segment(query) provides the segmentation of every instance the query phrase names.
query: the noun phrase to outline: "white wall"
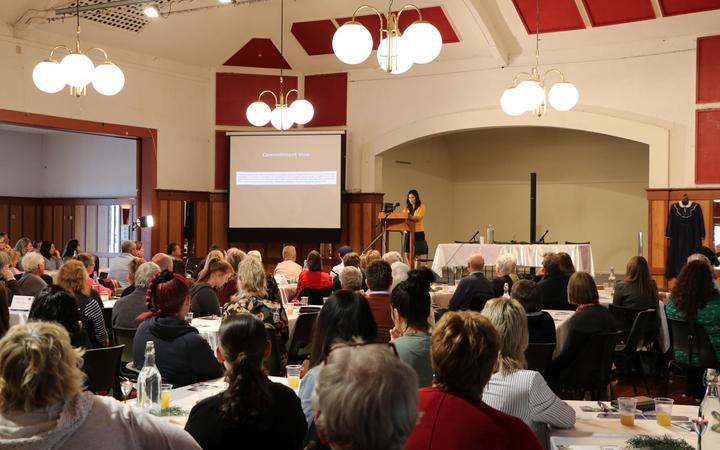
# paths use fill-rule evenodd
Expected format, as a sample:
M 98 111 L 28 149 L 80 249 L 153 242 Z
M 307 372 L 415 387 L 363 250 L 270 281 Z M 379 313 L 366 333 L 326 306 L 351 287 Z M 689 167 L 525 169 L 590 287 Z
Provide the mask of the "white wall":
M 88 197 L 92 198 L 136 196 L 136 140 L 116 138 L 76 133 L 54 133 L 48 134 L 22 133 L 0 130 L 0 158 L 7 169 L 0 178 L 0 192 L 5 196 L 40 197 Z

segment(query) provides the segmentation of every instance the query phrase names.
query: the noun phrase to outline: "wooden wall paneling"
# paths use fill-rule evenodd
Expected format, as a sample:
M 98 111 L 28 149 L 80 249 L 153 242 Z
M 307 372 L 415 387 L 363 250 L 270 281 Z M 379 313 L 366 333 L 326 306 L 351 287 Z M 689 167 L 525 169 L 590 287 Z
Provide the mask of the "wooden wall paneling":
M 195 237 L 194 241 L 195 247 L 194 256 L 205 255 L 210 244 L 208 240 L 210 235 L 209 224 L 209 203 L 206 201 L 197 201 L 195 204 L 195 218 L 194 216 L 195 223 L 194 227 L 195 233 Z
M 74 207 L 71 205 L 64 205 L 63 208 L 63 242 L 66 243 L 72 239 L 76 239 L 75 235 L 74 218 Z
M 11 241 L 18 239 L 22 233 L 23 225 L 22 227 L 23 218 L 22 205 L 17 203 L 11 203 L 10 208 L 10 212 L 9 235 Z
M 0 232 L 8 233 L 9 228 L 10 206 L 9 201 L 3 201 L 0 205 Z M 11 239 L 14 239 L 14 236 L 10 236 Z
M 79 241 L 80 247 L 82 251 L 87 251 L 86 240 L 86 234 L 85 205 L 75 205 L 73 215 L 74 213 L 74 237 Z
M 168 242 L 183 242 L 184 213 L 183 202 L 182 200 L 170 200 L 168 206 Z
M 110 243 L 109 228 L 109 206 L 105 205 L 98 205 L 97 216 L 97 239 L 98 253 L 104 253 L 108 252 Z
M 39 207 L 38 205 L 23 205 L 22 210 L 22 228 L 21 235 L 12 237 L 15 242 L 21 237 L 28 237 L 32 240 L 36 238 L 39 235 L 37 227 L 38 221 L 37 219 Z
M 159 248 L 167 247 L 168 243 L 169 243 L 168 238 L 169 220 L 168 213 L 168 200 L 159 200 L 159 212 L 160 210 L 158 225 L 159 230 L 158 237 L 158 242 Z
M 42 217 L 41 236 L 40 234 L 39 239 L 52 239 L 53 227 L 53 219 L 52 221 L 53 214 L 53 210 L 52 205 L 43 205 L 41 217 Z
M 63 205 L 52 205 L 52 238 L 54 242 L 57 249 L 62 250 L 62 246 L 64 245 L 63 236 Z
M 213 194 L 210 199 L 211 201 L 210 205 L 211 221 L 210 244 L 215 244 L 227 248 L 228 241 L 227 237 L 228 219 L 228 211 L 227 194 Z
M 708 248 L 714 249 L 713 237 L 714 237 L 713 216 L 713 200 L 703 199 L 701 200 L 696 200 L 696 203 L 700 206 L 703 213 L 704 224 L 705 230 L 705 238 L 703 241 L 703 246 L 710 247 Z
M 348 206 L 348 244 L 359 253 L 362 251 L 363 234 L 362 225 L 362 204 L 358 203 L 350 203 Z
M 98 214 L 98 205 L 87 205 L 85 213 L 86 213 L 85 237 L 86 241 L 85 247 L 88 252 L 97 252 L 98 248 L 97 232 Z
M 649 226 L 651 236 L 648 237 L 649 245 L 649 252 L 650 266 L 656 268 L 664 268 L 666 260 L 666 256 L 667 240 L 665 236 L 667 224 L 668 202 L 661 200 L 655 200 L 650 202 L 650 222 Z
M 377 220 L 375 215 L 373 217 L 374 208 L 372 203 L 362 203 L 362 246 L 363 248 L 367 247 L 374 238 L 376 229 L 375 225 Z M 379 250 L 381 249 L 381 241 L 379 240 L 374 244 L 373 248 Z

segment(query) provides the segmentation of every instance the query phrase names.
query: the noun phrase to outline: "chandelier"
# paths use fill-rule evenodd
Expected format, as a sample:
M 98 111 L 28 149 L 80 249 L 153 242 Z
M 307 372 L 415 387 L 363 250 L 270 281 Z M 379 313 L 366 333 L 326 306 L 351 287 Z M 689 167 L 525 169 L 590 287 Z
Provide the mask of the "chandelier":
M 567 111 L 576 106 L 579 96 L 577 88 L 571 83 L 566 81 L 562 72 L 554 68 L 547 70 L 541 77 L 539 69 L 539 44 L 540 22 L 540 0 L 536 1 L 536 34 L 535 63 L 530 72 L 522 72 L 515 76 L 512 86 L 504 91 L 500 100 L 502 110 L 507 114 L 513 116 L 518 116 L 526 112 L 532 112 L 539 117 L 546 113 L 548 101 L 555 110 L 562 111 Z M 547 84 L 547 79 L 550 74 L 559 74 L 560 81 L 554 84 L 546 95 L 545 88 Z M 523 77 L 527 79 L 518 83 Z
M 358 7 L 353 14 L 351 20 L 339 27 L 334 34 L 332 42 L 333 50 L 338 59 L 347 64 L 359 64 L 366 60 L 373 50 L 373 40 L 370 31 L 355 19 L 358 12 L 364 9 L 370 9 L 378 15 L 380 23 L 380 41 L 377 51 L 377 61 L 383 71 L 393 74 L 402 74 L 411 68 L 413 64 L 425 64 L 434 60 L 440 53 L 442 46 L 442 38 L 436 27 L 427 21 L 423 21 L 421 11 L 417 6 L 410 4 L 403 6 L 398 12 L 393 12 L 391 0 L 386 16 L 379 12 L 376 8 L 366 5 Z M 399 28 L 401 14 L 407 9 L 413 9 L 418 13 L 419 19 L 412 23 L 402 34 Z M 385 22 L 387 28 L 382 28 Z
M 314 115 L 314 109 L 311 103 L 304 99 L 299 99 L 299 93 L 297 89 L 292 89 L 285 93 L 283 91 L 283 69 L 281 66 L 280 71 L 280 89 L 278 95 L 269 90 L 262 91 L 258 96 L 258 100 L 250 104 L 246 111 L 246 117 L 251 124 L 258 127 L 265 126 L 269 121 L 275 129 L 282 130 L 286 130 L 292 127 L 295 123 L 303 125 L 309 122 Z M 280 22 L 281 26 L 280 47 L 281 58 L 283 56 L 284 36 L 284 0 L 281 0 L 281 7 Z M 262 96 L 266 94 L 271 94 L 275 101 L 275 108 L 271 110 L 267 103 L 262 100 Z M 293 92 L 296 96 L 296 100 L 288 105 L 288 98 Z
M 51 51 L 49 58 L 37 64 L 33 71 L 32 76 L 34 83 L 39 90 L 48 93 L 56 93 L 60 91 L 68 84 L 70 90 L 70 94 L 79 97 L 86 94 L 87 85 L 91 83 L 97 92 L 103 95 L 110 96 L 114 95 L 121 91 L 125 83 L 125 78 L 121 69 L 110 61 L 105 50 L 95 47 L 82 51 L 80 45 L 80 9 L 79 0 L 76 3 L 76 12 L 77 16 L 75 49 L 73 50 L 64 45 L 55 46 Z M 104 55 L 104 62 L 96 67 L 88 55 L 92 51 L 98 51 Z M 54 54 L 57 49 L 64 49 L 68 54 L 59 62 L 55 59 Z

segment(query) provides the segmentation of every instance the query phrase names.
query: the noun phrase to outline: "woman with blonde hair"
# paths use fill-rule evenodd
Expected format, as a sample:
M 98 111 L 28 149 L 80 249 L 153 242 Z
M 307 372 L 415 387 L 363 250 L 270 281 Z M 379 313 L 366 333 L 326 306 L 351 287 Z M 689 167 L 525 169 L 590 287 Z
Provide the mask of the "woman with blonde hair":
M 94 299 L 90 296 L 91 291 L 86 281 L 88 277 L 84 264 L 78 260 L 70 260 L 61 266 L 55 277 L 55 283 L 74 295 L 77 300 L 82 322 L 86 329 L 91 342 L 92 347 L 104 347 L 108 345 L 108 336 L 102 313 L 101 305 Z
M 192 437 L 181 429 L 109 397 L 97 396 L 83 390 L 85 376 L 82 370 L 82 352 L 72 348 L 67 332 L 61 325 L 47 322 L 32 322 L 13 327 L 0 342 L 0 378 L 2 384 L 0 398 L 0 448 L 47 449 L 71 449 L 88 447 L 90 441 L 92 447 L 110 450 L 154 448 L 200 449 Z
M 196 317 L 213 316 L 219 316 L 221 312 L 219 300 L 216 290 L 223 287 L 226 283 L 235 273 L 231 265 L 225 260 L 225 256 L 220 252 L 212 252 L 207 257 L 205 266 L 198 276 L 197 282 L 190 291 L 192 298 L 191 310 Z
M 532 370 L 525 370 L 526 365 L 525 352 L 528 346 L 528 330 L 525 308 L 516 300 L 504 297 L 488 300 L 481 314 L 493 324 L 499 335 L 500 350 L 498 356 L 497 370 L 491 377 L 483 392 L 483 401 L 492 407 L 521 419 L 533 430 L 540 441 L 545 443 L 545 431 L 548 424 L 557 428 L 573 428 L 575 421 L 574 409 L 561 400 L 553 393 L 540 373 Z
M 144 262 L 142 258 L 137 257 L 133 257 L 128 263 L 128 273 L 127 278 L 129 285 L 122 290 L 121 297 L 124 297 L 130 294 L 136 289 L 135 280 L 135 275 L 138 268 Z
M 232 299 L 237 293 L 237 272 L 239 264 L 248 256 L 244 251 L 236 248 L 229 248 L 225 257 L 225 261 L 229 263 L 234 271 L 233 275 L 229 278 L 223 286 L 215 289 L 219 301 L 219 305 L 222 307 Z

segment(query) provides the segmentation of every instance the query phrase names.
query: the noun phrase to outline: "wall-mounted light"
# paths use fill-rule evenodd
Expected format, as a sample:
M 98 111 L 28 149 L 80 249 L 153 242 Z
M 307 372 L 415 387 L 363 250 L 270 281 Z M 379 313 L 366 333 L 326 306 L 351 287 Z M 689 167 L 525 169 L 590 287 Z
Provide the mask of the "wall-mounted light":
M 133 224 L 132 228 L 134 229 L 132 230 L 139 228 L 150 228 L 154 226 L 154 219 L 152 215 L 148 215 L 146 216 L 142 216 L 137 218 Z
M 156 18 L 160 16 L 159 11 L 155 5 L 151 4 L 147 5 L 143 8 L 143 12 L 147 17 L 152 18 Z

